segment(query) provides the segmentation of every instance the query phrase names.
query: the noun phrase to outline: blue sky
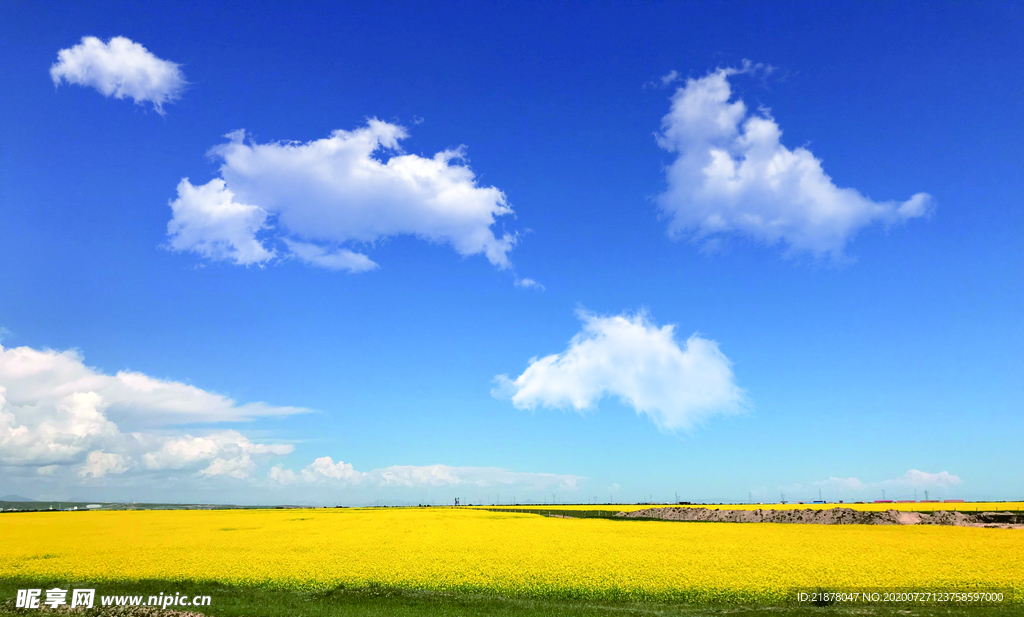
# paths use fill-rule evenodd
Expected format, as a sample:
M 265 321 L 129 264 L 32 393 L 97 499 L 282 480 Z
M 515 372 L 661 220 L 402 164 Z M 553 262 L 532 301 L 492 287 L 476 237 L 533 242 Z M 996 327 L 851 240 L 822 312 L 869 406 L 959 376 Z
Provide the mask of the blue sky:
M 967 6 L 792 4 L 783 10 L 746 4 L 397 4 L 381 7 L 162 4 L 14 3 L 0 8 L 0 158 L 1 385 L 0 491 L 42 498 L 332 503 L 511 500 L 707 500 L 831 499 L 923 498 L 1014 499 L 1024 491 L 1024 360 L 1023 80 L 1024 14 L 1018 2 Z M 62 66 L 57 52 L 76 49 L 87 35 L 106 48 L 122 36 L 150 71 L 178 69 L 134 90 L 137 100 L 103 95 L 102 83 L 140 84 L 138 75 L 97 77 L 93 46 Z M 707 166 L 716 151 L 737 168 L 726 174 Z M 349 152 L 362 139 L 376 150 L 331 158 L 324 151 Z M 190 196 L 179 190 L 183 179 L 209 192 Z M 463 158 L 433 158 L 463 146 Z

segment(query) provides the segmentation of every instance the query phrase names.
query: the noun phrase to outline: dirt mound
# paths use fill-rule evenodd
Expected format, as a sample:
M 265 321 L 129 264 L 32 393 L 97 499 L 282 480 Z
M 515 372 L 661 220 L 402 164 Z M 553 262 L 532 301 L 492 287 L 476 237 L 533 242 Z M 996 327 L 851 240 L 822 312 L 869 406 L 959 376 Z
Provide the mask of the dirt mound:
M 880 512 L 861 511 L 840 507 L 828 509 L 798 509 L 780 510 L 768 509 L 746 510 L 716 510 L 704 508 L 662 507 L 645 509 L 627 513 L 621 512 L 616 515 L 621 517 L 700 522 L 769 523 L 838 525 L 843 524 L 878 525 L 943 525 L 1012 528 L 1024 528 L 1024 520 L 1016 520 L 1022 518 L 1012 513 L 991 513 L 967 514 L 960 512 L 943 511 L 930 514 L 915 512 L 902 512 L 892 509 Z

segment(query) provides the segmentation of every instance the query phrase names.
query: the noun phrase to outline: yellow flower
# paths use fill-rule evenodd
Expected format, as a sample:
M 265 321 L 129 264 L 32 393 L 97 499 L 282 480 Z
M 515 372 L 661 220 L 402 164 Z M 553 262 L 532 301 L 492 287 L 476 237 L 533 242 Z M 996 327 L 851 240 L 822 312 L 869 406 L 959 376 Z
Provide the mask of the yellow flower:
M 483 591 L 519 595 L 655 598 L 708 602 L 788 600 L 794 588 L 910 588 L 935 591 L 1004 588 L 1024 600 L 1024 531 L 936 526 L 795 525 L 621 521 L 591 518 L 556 518 L 469 508 L 65 512 L 10 514 L 0 517 L 0 576 L 53 577 L 96 582 L 145 579 L 191 580 L 298 589 L 320 589 L 373 583 L 410 588 Z

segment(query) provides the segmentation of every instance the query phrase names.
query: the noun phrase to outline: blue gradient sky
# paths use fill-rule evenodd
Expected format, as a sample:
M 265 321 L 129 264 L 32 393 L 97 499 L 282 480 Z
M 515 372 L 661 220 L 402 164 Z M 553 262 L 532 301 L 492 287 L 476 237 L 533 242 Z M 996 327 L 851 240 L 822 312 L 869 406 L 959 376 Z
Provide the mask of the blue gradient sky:
M 86 364 L 110 375 L 125 368 L 251 402 L 308 408 L 310 413 L 237 422 L 199 422 L 159 429 L 194 434 L 230 427 L 254 441 L 295 445 L 291 453 L 262 462 L 249 479 L 214 481 L 191 474 L 76 479 L 18 471 L 0 475 L 0 491 L 60 498 L 339 502 L 398 501 L 550 497 L 551 490 L 503 485 L 410 488 L 264 485 L 271 463 L 298 470 L 324 455 L 366 471 L 397 465 L 475 467 L 578 476 L 575 488 L 556 489 L 560 501 L 673 499 L 720 501 L 788 498 L 851 498 L 912 497 L 913 485 L 886 484 L 911 470 L 955 474 L 962 482 L 931 490 L 939 497 L 1012 499 L 1024 494 L 1024 174 L 1024 13 L 1019 2 L 904 4 L 605 3 L 554 7 L 547 3 L 398 3 L 364 6 L 227 3 L 17 3 L 0 7 L 0 322 L 4 348 L 78 349 Z M 463 144 L 479 184 L 502 189 L 516 215 L 500 224 L 523 233 L 507 269 L 410 236 L 389 237 L 371 247 L 377 271 L 354 274 L 314 268 L 292 261 L 244 267 L 165 249 L 170 202 L 183 176 L 198 184 L 216 178 L 218 163 L 205 155 L 227 132 L 244 127 L 257 142 L 314 140 L 361 126 L 369 116 L 408 127 L 404 151 L 425 156 Z M 776 67 L 771 73 L 733 75 L 733 93 L 752 110 L 769 107 L 787 147 L 807 146 L 835 182 L 880 202 L 928 192 L 936 204 L 931 218 L 860 230 L 846 246 L 847 261 L 796 255 L 735 234 L 718 253 L 670 235 L 653 199 L 666 188 L 665 169 L 675 158 L 654 140 L 675 88 L 644 86 L 673 70 L 693 79 L 747 60 Z M 577 308 L 606 316 L 645 309 L 657 325 L 674 324 L 679 341 L 695 333 L 717 342 L 750 402 L 748 413 L 710 419 L 689 431 L 668 434 L 612 396 L 586 413 L 540 407 L 526 411 L 490 394 L 496 374 L 520 375 L 532 358 L 561 352 L 580 329 Z M 48 72 L 58 53 L 86 36 L 131 38 L 159 57 L 179 63 L 190 85 L 165 114 L 76 85 L 54 86 Z M 828 478 L 858 478 L 868 488 L 847 493 Z M 539 280 L 544 291 L 514 286 L 517 276 Z

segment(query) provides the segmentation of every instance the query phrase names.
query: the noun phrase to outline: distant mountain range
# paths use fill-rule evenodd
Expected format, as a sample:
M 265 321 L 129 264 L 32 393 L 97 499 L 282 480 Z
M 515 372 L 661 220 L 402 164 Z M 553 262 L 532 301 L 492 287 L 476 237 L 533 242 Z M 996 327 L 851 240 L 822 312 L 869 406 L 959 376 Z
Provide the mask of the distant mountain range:
M 15 502 L 32 502 L 37 500 L 31 499 L 17 495 L 13 494 L 7 494 L 9 495 L 0 496 L 0 501 Z

